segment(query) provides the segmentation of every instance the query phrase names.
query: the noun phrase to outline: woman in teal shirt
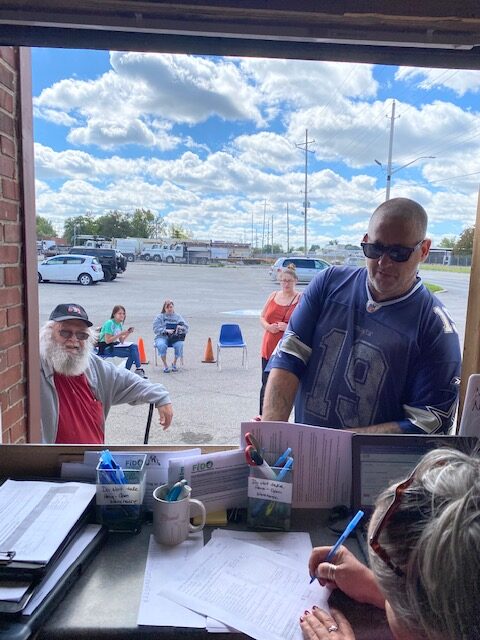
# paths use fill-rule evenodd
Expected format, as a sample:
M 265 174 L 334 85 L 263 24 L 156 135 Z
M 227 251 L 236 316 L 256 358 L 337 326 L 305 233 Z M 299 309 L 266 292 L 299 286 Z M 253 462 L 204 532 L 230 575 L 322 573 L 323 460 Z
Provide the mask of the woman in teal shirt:
M 121 305 L 115 305 L 111 314 L 111 318 L 103 324 L 100 332 L 98 344 L 99 350 L 99 355 L 110 355 L 127 358 L 125 367 L 130 370 L 134 363 L 136 366 L 135 373 L 143 378 L 147 378 L 141 364 L 138 346 L 134 343 L 123 344 L 125 340 L 134 331 L 133 327 L 126 329 L 122 328 L 126 317 L 126 309 Z

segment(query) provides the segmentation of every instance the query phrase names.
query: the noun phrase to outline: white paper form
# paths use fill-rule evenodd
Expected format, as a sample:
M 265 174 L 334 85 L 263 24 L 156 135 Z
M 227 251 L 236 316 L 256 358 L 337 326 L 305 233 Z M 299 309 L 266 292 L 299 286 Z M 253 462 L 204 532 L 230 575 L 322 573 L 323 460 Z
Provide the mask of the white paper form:
M 292 455 L 294 459 L 293 474 L 293 508 L 331 508 L 340 504 L 350 505 L 351 499 L 351 471 L 352 463 L 351 444 L 353 433 L 348 431 L 286 422 L 252 422 L 241 423 L 241 447 L 245 442 L 245 433 L 250 432 L 258 439 L 263 449 L 280 454 L 288 447 L 292 447 Z
M 480 437 L 480 374 L 471 374 L 468 380 L 458 434 L 462 436 L 467 436 Z
M 159 594 L 160 589 L 168 575 L 174 573 L 186 574 L 190 569 L 190 556 L 203 547 L 203 530 L 190 535 L 186 541 L 173 547 L 159 545 L 151 534 L 149 544 L 143 589 L 137 621 L 137 625 L 183 627 L 194 628 L 205 628 L 206 624 L 205 616 L 194 612 L 164 596 Z
M 192 489 L 192 497 L 200 500 L 204 503 L 207 513 L 218 511 L 224 509 L 246 506 L 249 468 L 246 462 L 244 448 L 235 450 L 223 451 L 196 456 L 186 459 L 177 458 L 170 461 L 168 475 L 169 485 L 184 477 Z
M 222 537 L 239 540 L 268 549 L 276 553 L 287 557 L 297 562 L 300 571 L 304 571 L 307 579 L 309 579 L 308 570 L 308 562 L 312 549 L 310 534 L 303 532 L 266 532 L 238 531 L 226 529 L 215 529 L 212 533 L 211 538 Z M 217 621 L 207 617 L 207 630 L 213 633 L 230 632 L 231 628 L 224 625 Z
M 7 551 L 15 551 L 15 561 L 20 561 L 46 564 L 61 545 L 63 541 L 85 511 L 97 491 L 94 485 L 75 483 L 55 483 L 35 481 L 17 481 L 7 480 L 0 488 L 0 549 Z
M 301 640 L 302 636 L 299 624 L 299 616 L 314 604 L 323 608 L 327 607 L 328 591 L 321 588 L 317 581 L 310 585 L 305 571 L 300 571 L 296 562 L 266 549 L 237 540 L 217 537 L 213 539 L 190 560 L 188 575 L 172 574 L 162 589 L 163 593 L 183 605 L 220 621 L 229 626 L 249 635 L 257 640 Z
M 239 531 L 228 529 L 216 529 L 212 531 L 211 538 L 224 538 L 235 539 L 262 547 L 297 562 L 300 569 L 305 571 L 306 579 L 309 579 L 308 570 L 308 562 L 312 549 L 310 534 L 305 532 L 271 532 Z
M 21 615 L 31 615 L 55 586 L 68 569 L 81 554 L 98 533 L 101 527 L 93 524 L 91 525 L 86 525 L 83 530 L 79 533 L 69 546 L 67 551 L 56 564 L 51 573 L 42 581 L 23 611 Z
M 19 602 L 30 586 L 31 583 L 27 581 L 20 581 L 2 580 L 0 583 L 0 601 L 13 602 Z
M 194 448 L 194 449 L 179 451 L 116 451 L 112 454 L 114 458 L 116 454 L 143 453 L 147 455 L 146 464 L 146 486 L 144 502 L 147 509 L 153 510 L 153 490 L 159 486 L 168 482 L 168 474 L 169 460 L 177 457 L 186 458 L 193 456 L 197 456 L 201 454 L 201 448 Z M 84 455 L 84 464 L 96 468 L 99 460 L 100 451 L 86 451 Z

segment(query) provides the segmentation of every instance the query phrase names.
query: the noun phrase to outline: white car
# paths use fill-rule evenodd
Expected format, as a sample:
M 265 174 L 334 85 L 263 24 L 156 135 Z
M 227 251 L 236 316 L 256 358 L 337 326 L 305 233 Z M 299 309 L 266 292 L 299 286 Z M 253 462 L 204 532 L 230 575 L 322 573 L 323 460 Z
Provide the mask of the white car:
M 276 260 L 276 262 L 270 267 L 269 276 L 273 281 L 277 281 L 278 277 L 282 270 L 290 264 L 294 264 L 296 268 L 296 272 L 299 282 L 309 283 L 316 274 L 332 265 L 323 260 L 315 258 L 301 257 L 283 257 Z
M 47 282 L 51 281 L 62 282 L 78 282 L 82 285 L 86 286 L 104 279 L 104 273 L 102 267 L 96 257 L 92 256 L 76 254 L 67 254 L 52 257 L 45 260 L 38 265 L 38 282 Z

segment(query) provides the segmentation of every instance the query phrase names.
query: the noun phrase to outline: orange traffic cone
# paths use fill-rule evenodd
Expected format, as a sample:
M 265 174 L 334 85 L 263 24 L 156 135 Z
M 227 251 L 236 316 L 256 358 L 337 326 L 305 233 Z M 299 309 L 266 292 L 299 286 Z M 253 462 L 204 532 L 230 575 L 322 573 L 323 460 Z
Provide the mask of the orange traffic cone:
M 146 356 L 145 348 L 143 338 L 140 337 L 138 340 L 138 347 L 140 358 L 142 364 L 149 364 L 149 362 Z
M 209 337 L 207 341 L 206 347 L 205 350 L 204 359 L 201 361 L 204 363 L 215 363 L 216 361 L 214 358 L 212 344 L 211 338 Z

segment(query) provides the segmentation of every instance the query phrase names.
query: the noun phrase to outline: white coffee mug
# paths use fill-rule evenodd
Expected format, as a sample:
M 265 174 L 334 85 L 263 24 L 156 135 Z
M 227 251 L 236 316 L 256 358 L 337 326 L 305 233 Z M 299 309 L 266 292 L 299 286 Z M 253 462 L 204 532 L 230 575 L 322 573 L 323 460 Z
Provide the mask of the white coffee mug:
M 153 492 L 154 503 L 153 504 L 153 532 L 155 540 L 159 543 L 172 546 L 180 543 L 187 539 L 189 533 L 199 531 L 204 528 L 206 520 L 206 512 L 204 504 L 198 500 L 190 498 L 191 490 L 190 486 L 183 486 L 180 499 L 173 501 L 167 501 L 165 498 L 169 490 L 169 486 L 165 484 L 156 488 Z M 189 520 L 194 515 L 201 515 L 203 521 L 198 525 L 192 525 Z M 199 511 L 199 514 L 191 514 L 193 505 L 195 511 Z

